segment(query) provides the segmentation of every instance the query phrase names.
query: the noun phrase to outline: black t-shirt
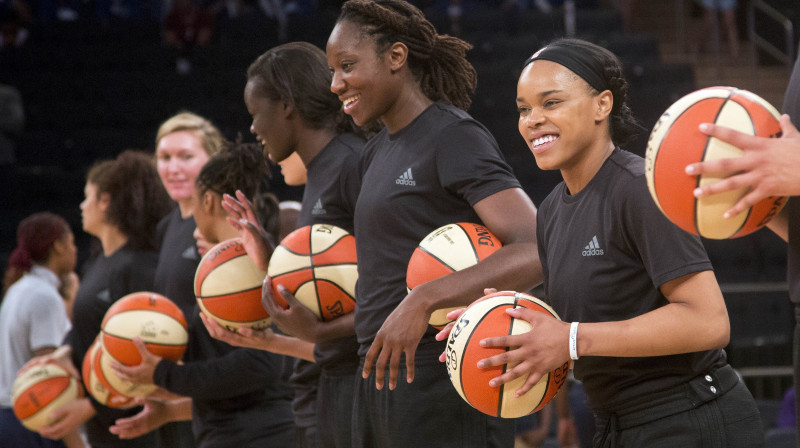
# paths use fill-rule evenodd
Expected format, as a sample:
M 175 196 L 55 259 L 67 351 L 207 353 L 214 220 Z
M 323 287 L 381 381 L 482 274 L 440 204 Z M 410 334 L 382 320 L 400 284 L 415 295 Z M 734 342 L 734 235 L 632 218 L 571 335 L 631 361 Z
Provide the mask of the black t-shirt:
M 197 249 L 193 233 L 196 227 L 193 217 L 182 219 L 179 207 L 176 208 L 159 222 L 157 230 L 161 244 L 154 286 L 155 292 L 163 295 L 179 306 L 189 322 L 197 301 L 194 294 L 193 283 L 196 270 L 201 258 Z
M 72 362 L 79 368 L 88 349 L 99 333 L 104 315 L 115 301 L 128 294 L 135 292 L 152 290 L 158 256 L 155 251 L 136 251 L 126 245 L 107 258 L 101 253 L 92 261 L 83 276 L 75 299 L 73 313 L 73 327 L 66 337 L 66 343 L 72 346 Z M 131 440 L 122 440 L 108 432 L 108 428 L 118 419 L 137 414 L 142 408 L 124 410 L 105 407 L 87 395 L 98 413 L 86 423 L 87 435 L 92 446 L 107 447 L 154 447 L 154 437 L 150 434 Z
M 344 134 L 332 140 L 307 166 L 307 180 L 304 190 L 301 209 L 295 226 L 300 227 L 319 223 L 336 225 L 352 233 L 355 206 L 360 186 L 360 174 L 357 168 L 364 144 L 361 139 L 351 134 Z M 295 395 L 292 405 L 297 424 L 302 427 L 312 426 L 316 420 L 316 393 L 320 370 L 324 368 L 340 370 L 351 369 L 354 375 L 357 368 L 358 360 L 357 350 L 358 346 L 355 336 L 350 336 L 316 344 L 314 351 L 316 363 L 309 362 L 301 359 L 294 361 L 294 371 L 290 379 Z
M 787 274 L 790 300 L 795 304 L 800 304 L 800 199 L 794 197 L 786 204 L 789 227 Z M 783 113 L 789 114 L 795 127 L 800 127 L 800 57 L 797 58 L 784 98 Z M 800 313 L 797 317 L 800 323 Z
M 367 143 L 361 162 L 362 183 L 355 214 L 355 229 L 358 259 L 359 280 L 356 287 L 357 305 L 355 324 L 361 355 L 365 354 L 385 319 L 406 296 L 406 275 L 408 262 L 414 250 L 426 235 L 440 226 L 455 222 L 481 222 L 472 207 L 482 199 L 504 190 L 521 187 L 499 150 L 496 142 L 487 129 L 463 111 L 451 105 L 434 103 L 403 129 L 391 135 L 384 129 Z M 420 343 L 418 353 L 434 359 L 443 351 L 444 343 L 434 341 L 435 332 L 431 327 Z
M 192 426 L 197 446 L 259 446 L 255 442 L 266 440 L 281 426 L 291 424 L 292 418 L 289 406 L 290 398 L 283 375 L 283 357 L 266 351 L 231 346 L 211 337 L 199 317 L 200 307 L 196 306 L 189 323 L 189 342 L 182 366 L 162 359 L 154 373 L 154 382 L 168 391 L 193 398 L 193 413 Z
M 307 166 L 307 180 L 304 191 L 301 208 L 297 221 L 297 228 L 314 224 L 332 224 L 353 233 L 353 218 L 360 185 L 360 175 L 358 165 L 364 144 L 363 140 L 352 134 L 344 134 L 331 141 Z M 355 335 L 316 344 L 314 352 L 316 363 L 323 368 L 337 368 L 343 364 L 357 367 L 358 361 L 357 351 L 358 347 Z
M 666 305 L 668 301 L 658 288 L 666 282 L 688 274 L 713 269 L 699 238 L 683 231 L 666 219 L 650 197 L 645 178 L 643 158 L 617 148 L 585 188 L 575 195 L 570 195 L 564 183 L 560 183 L 543 202 L 538 210 L 537 231 L 540 258 L 543 266 L 545 297 L 564 321 L 599 322 L 627 320 Z M 725 354 L 721 349 L 693 353 L 655 357 L 598 357 L 586 356 L 575 362 L 575 377 L 582 380 L 592 408 L 609 412 L 654 393 L 687 381 L 701 373 L 725 364 Z

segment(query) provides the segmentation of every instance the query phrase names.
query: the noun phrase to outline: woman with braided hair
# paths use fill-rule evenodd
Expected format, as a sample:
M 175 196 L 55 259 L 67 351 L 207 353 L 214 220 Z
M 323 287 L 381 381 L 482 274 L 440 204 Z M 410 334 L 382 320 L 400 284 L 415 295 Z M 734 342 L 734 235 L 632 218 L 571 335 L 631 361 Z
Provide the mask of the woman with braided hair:
M 234 347 L 211 337 L 200 317 L 200 309 L 197 305 L 187 318 L 189 325 L 189 342 L 182 363 L 175 363 L 150 353 L 139 338 L 132 339 L 142 357 L 142 363 L 130 367 L 112 360 L 111 366 L 120 378 L 138 384 L 154 384 L 174 394 L 192 399 L 179 399 L 166 403 L 158 399 L 147 400 L 143 411 L 132 417 L 118 420 L 110 430 L 124 439 L 136 437 L 171 421 L 191 420 L 195 444 L 199 448 L 222 447 L 252 448 L 259 447 L 289 448 L 295 446 L 289 396 L 283 376 L 283 360 L 281 356 L 262 350 Z M 268 171 L 264 155 L 255 144 L 227 144 L 205 163 L 196 178 L 192 196 L 193 216 L 197 226 L 195 237 L 215 244 L 238 236 L 238 230 L 226 220 L 227 215 L 222 206 L 223 196 L 239 191 L 251 198 L 259 194 Z M 264 210 L 259 210 L 266 229 L 277 233 L 278 201 L 273 197 L 263 202 Z
M 465 305 L 483 295 L 484 288 L 527 290 L 541 282 L 541 270 L 537 258 L 535 231 L 536 208 L 521 188 L 487 129 L 465 112 L 476 84 L 476 72 L 464 56 L 470 45 L 454 37 L 439 35 L 418 9 L 401 0 L 351 0 L 345 3 L 327 44 L 327 59 L 333 75 L 331 88 L 358 126 L 378 119 L 385 127 L 367 143 L 360 164 L 362 182 L 354 217 L 359 273 L 355 329 L 359 344 L 360 365 L 353 406 L 352 437 L 353 447 L 414 447 L 418 446 L 463 447 L 513 446 L 514 422 L 491 418 L 467 405 L 451 386 L 445 367 L 436 361 L 445 344 L 434 339 L 436 332 L 427 322 L 435 309 Z M 408 294 L 405 279 L 409 259 L 420 241 L 432 230 L 451 222 L 481 222 L 504 243 L 502 248 L 477 265 L 416 287 Z
M 484 339 L 483 347 L 511 347 L 504 354 L 479 361 L 480 368 L 520 362 L 489 383 L 495 387 L 527 374 L 527 379 L 516 395 L 524 394 L 544 373 L 573 359 L 575 377 L 582 381 L 596 420 L 595 447 L 763 447 L 763 433 L 759 412 L 749 391 L 726 361 L 723 348 L 728 342 L 730 329 L 725 303 L 700 239 L 680 230 L 659 211 L 647 191 L 643 158 L 621 149 L 636 125 L 626 104 L 627 86 L 618 57 L 599 46 L 576 39 L 560 39 L 544 47 L 527 60 L 517 85 L 518 128 L 541 169 L 560 170 L 563 180 L 540 205 L 537 227 L 539 255 L 543 267 L 545 296 L 564 322 L 519 309 L 507 313 L 532 323 L 532 331 L 523 335 Z

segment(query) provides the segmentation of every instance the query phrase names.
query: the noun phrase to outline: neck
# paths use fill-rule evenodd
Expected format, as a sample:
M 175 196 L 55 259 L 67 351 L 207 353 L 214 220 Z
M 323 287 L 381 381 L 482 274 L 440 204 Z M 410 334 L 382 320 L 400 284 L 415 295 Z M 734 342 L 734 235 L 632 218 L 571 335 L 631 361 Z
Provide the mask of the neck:
M 297 133 L 300 137 L 298 142 L 296 151 L 300 157 L 304 165 L 308 165 L 338 134 L 335 128 L 324 128 L 316 130 L 304 129 Z
M 433 103 L 422 91 L 419 85 L 415 83 L 415 88 L 413 88 L 411 94 L 405 95 L 400 95 L 396 101 L 392 106 L 381 118 L 389 133 L 395 133 L 401 130 L 407 126 Z
M 586 151 L 587 156 L 581 160 L 572 167 L 562 169 L 561 173 L 567 187 L 571 195 L 579 193 L 591 180 L 597 173 L 605 161 L 612 153 L 615 145 L 609 140 L 603 140 L 597 146 Z
M 124 234 L 117 226 L 107 226 L 97 235 L 100 240 L 103 250 L 105 256 L 109 256 L 114 253 L 127 243 L 129 239 L 128 235 Z
M 216 234 L 220 242 L 235 238 L 240 236 L 239 232 L 229 224 L 227 222 L 224 215 L 217 224 L 216 229 Z
M 184 219 L 192 216 L 192 199 L 188 198 L 184 200 L 178 201 L 178 204 L 181 216 Z

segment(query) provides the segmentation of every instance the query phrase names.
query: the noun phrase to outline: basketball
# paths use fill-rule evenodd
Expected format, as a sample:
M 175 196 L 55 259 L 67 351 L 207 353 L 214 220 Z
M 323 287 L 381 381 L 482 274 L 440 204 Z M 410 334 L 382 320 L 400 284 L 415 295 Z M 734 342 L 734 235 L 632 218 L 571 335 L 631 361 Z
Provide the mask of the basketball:
M 654 200 L 665 216 L 682 229 L 693 234 L 712 239 L 724 239 L 740 237 L 751 233 L 766 225 L 782 208 L 786 201 L 786 197 L 775 197 L 765 198 L 747 211 L 728 219 L 723 218 L 723 214 L 748 192 L 746 188 L 696 199 L 692 193 L 697 187 L 710 185 L 722 179 L 713 175 L 689 176 L 685 174 L 685 167 L 692 163 L 717 159 L 741 157 L 743 151 L 725 142 L 701 133 L 698 128 L 699 124 L 707 122 L 734 129 L 747 134 L 764 137 L 780 137 L 779 112 L 763 99 L 749 91 L 728 87 L 710 87 L 693 92 L 678 100 L 663 113 L 650 134 L 646 152 L 646 176 L 649 189 Z
M 263 329 L 269 326 L 271 319 L 261 303 L 261 289 L 266 273 L 258 268 L 247 254 L 241 239 L 235 238 L 216 244 L 205 255 L 198 266 L 194 281 L 194 289 L 198 304 L 205 315 L 215 320 L 226 329 L 234 331 L 241 327 L 247 327 L 257 330 Z
M 96 401 L 105 406 L 113 408 L 129 408 L 135 406 L 134 398 L 126 396 L 115 390 L 111 389 L 103 375 L 102 371 L 98 368 L 101 354 L 101 343 L 99 337 L 90 347 L 83 359 L 82 368 L 82 376 L 84 385 L 89 393 Z
M 483 225 L 472 223 L 456 223 L 443 226 L 428 234 L 420 243 L 411 256 L 407 271 L 407 286 L 409 291 L 421 284 L 474 265 L 487 257 L 502 247 L 502 243 Z M 447 313 L 460 307 L 452 307 L 434 311 L 428 323 L 438 329 L 442 329 L 450 321 L 446 317 Z
M 505 291 L 491 294 L 481 301 L 473 303 L 457 320 L 452 330 L 446 346 L 446 366 L 452 383 L 457 391 L 465 401 L 481 412 L 495 417 L 512 418 L 520 417 L 541 410 L 555 395 L 566 382 L 569 371 L 569 361 L 547 374 L 523 396 L 514 399 L 515 391 L 522 386 L 528 377 L 523 376 L 498 387 L 489 387 L 489 381 L 493 378 L 499 376 L 515 365 L 505 365 L 481 369 L 477 367 L 477 361 L 505 352 L 505 347 L 484 348 L 479 345 L 483 338 L 522 334 L 531 331 L 529 322 L 519 319 L 514 319 L 506 313 L 505 309 L 523 307 L 560 319 L 556 313 L 545 303 L 530 295 L 516 292 Z
M 184 354 L 188 339 L 187 324 L 182 312 L 172 301 L 161 295 L 151 292 L 137 292 L 125 296 L 116 301 L 107 311 L 101 325 L 101 343 L 106 352 L 121 363 L 129 366 L 138 365 L 141 361 L 141 356 L 132 341 L 133 337 L 140 337 L 151 353 L 174 362 L 179 360 Z
M 282 285 L 323 321 L 329 321 L 351 312 L 355 309 L 355 287 L 358 276 L 355 238 L 345 230 L 333 225 L 316 224 L 297 229 L 285 237 L 273 253 L 268 266 L 268 274 L 272 280 L 273 294 L 278 300 L 283 300 L 276 286 Z
M 23 426 L 32 431 L 36 431 L 53 423 L 50 417 L 51 413 L 83 395 L 79 380 L 71 375 L 66 369 L 54 362 L 50 362 L 45 364 L 35 365 L 25 368 L 19 372 L 12 386 L 11 401 L 14 413 Z

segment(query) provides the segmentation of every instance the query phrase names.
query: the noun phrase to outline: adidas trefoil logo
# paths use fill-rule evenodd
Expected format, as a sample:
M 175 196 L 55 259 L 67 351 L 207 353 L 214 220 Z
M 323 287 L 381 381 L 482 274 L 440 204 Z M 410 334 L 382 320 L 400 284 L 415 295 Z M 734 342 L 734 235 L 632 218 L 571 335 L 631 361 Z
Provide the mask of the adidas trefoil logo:
M 415 180 L 413 179 L 412 172 L 411 168 L 409 168 L 394 182 L 398 185 L 416 186 Z
M 320 199 L 319 198 L 315 204 L 315 205 L 311 211 L 312 215 L 319 215 L 326 214 L 326 210 L 324 209 Z
M 604 253 L 603 249 L 600 249 L 596 234 L 592 239 L 588 245 L 587 244 L 582 252 L 583 257 L 599 255 L 603 255 Z

